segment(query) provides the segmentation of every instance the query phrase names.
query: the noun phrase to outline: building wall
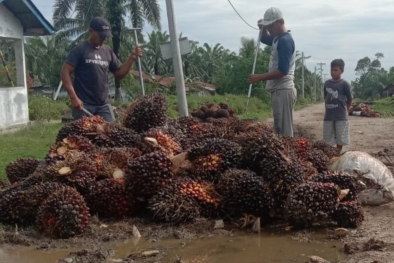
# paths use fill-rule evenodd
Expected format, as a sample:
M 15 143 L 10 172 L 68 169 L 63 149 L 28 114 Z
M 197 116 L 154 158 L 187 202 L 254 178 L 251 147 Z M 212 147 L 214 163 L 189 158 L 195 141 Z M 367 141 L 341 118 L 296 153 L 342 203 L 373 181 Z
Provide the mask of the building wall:
M 23 28 L 19 20 L 2 4 L 0 4 L 0 37 L 9 38 L 19 39 L 23 38 Z
M 29 122 L 28 106 L 27 97 L 27 91 L 25 87 L 12 87 L 8 88 L 0 88 L 0 131 L 11 127 L 17 125 L 25 124 Z
M 13 79 L 15 87 L 0 87 L 0 131 L 16 125 L 25 124 L 29 122 L 28 104 L 26 84 L 25 63 L 23 36 L 23 28 L 20 22 L 4 5 L 0 4 L 0 39 L 14 39 L 16 71 L 16 79 Z

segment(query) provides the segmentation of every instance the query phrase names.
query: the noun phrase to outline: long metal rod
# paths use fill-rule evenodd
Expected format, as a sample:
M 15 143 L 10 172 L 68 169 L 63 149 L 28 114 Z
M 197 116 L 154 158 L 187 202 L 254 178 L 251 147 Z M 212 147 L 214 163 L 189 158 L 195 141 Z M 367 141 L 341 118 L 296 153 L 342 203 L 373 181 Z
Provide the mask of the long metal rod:
M 142 91 L 142 94 L 145 95 L 144 83 L 143 78 L 142 71 L 141 60 L 139 56 L 137 56 L 139 71 L 140 83 Z M 136 45 L 139 46 L 138 39 L 137 30 L 139 29 L 135 28 L 130 29 L 134 31 L 134 36 Z
M 7 77 L 12 86 L 13 88 L 14 86 L 14 84 L 11 78 L 7 65 L 6 65 L 4 57 L 2 52 L 0 49 L 0 57 L 2 61 L 2 63 L 5 69 Z
M 252 74 L 256 73 L 255 72 L 255 70 L 257 59 L 258 53 L 260 48 L 260 44 L 261 40 L 262 30 L 260 30 L 259 33 L 258 37 L 257 42 L 255 53 L 253 66 L 252 70 Z M 245 111 L 246 113 L 248 110 L 248 106 L 251 94 L 252 86 L 254 84 L 250 84 L 249 87 L 248 96 Z
M 60 90 L 62 86 L 62 81 L 60 81 L 60 82 L 57 89 L 55 93 L 54 92 L 53 100 L 56 100 L 60 92 Z

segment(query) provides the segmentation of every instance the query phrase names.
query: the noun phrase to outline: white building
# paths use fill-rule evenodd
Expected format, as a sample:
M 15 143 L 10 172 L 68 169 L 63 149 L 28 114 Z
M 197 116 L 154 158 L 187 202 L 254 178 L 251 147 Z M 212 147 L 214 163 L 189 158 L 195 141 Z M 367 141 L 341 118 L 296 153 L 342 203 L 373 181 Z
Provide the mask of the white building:
M 54 30 L 51 24 L 47 21 L 36 7 L 31 0 L 0 0 L 0 39 L 13 40 L 15 52 L 16 78 L 14 81 L 14 88 L 10 83 L 9 87 L 0 87 L 0 130 L 7 129 L 18 125 L 29 123 L 28 100 L 27 96 L 26 73 L 24 47 L 24 36 L 40 36 L 53 34 Z M 0 69 L 4 66 L 0 63 Z

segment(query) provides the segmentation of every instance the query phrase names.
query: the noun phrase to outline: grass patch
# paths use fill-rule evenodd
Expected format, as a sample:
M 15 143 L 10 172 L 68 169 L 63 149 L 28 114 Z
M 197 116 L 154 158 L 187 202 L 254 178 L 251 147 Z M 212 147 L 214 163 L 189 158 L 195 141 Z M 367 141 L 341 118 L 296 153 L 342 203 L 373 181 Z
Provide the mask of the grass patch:
M 30 126 L 16 132 L 7 134 L 0 135 L 0 144 L 3 148 L 0 152 L 0 178 L 6 178 L 5 168 L 8 163 L 19 158 L 32 158 L 43 159 L 49 150 L 50 146 L 55 142 L 56 135 L 63 124 L 58 123 L 56 124 L 39 124 Z
M 375 101 L 370 105 L 373 110 L 380 112 L 382 117 L 389 118 L 390 118 L 394 117 L 394 98 L 386 98 L 384 99 L 383 99 Z

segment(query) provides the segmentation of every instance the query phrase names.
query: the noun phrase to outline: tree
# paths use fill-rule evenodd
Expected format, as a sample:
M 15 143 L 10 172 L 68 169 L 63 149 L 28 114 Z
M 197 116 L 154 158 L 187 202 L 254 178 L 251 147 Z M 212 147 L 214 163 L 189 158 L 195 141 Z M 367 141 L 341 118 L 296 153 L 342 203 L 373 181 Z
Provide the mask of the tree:
M 169 34 L 165 30 L 164 32 L 158 31 L 153 31 L 150 33 L 148 33 L 147 43 L 143 45 L 146 52 L 145 53 L 144 59 L 146 62 L 145 70 L 149 72 L 153 72 L 154 74 L 159 75 L 166 73 L 166 64 L 162 56 L 160 47 L 163 43 L 168 42 L 170 38 Z
M 25 45 L 25 51 L 27 70 L 32 73 L 33 76 L 37 76 L 40 81 L 43 85 L 49 85 L 52 87 L 57 86 L 59 82 L 59 73 L 61 69 L 63 63 L 66 57 L 72 43 L 68 40 L 64 40 L 60 42 L 57 39 L 58 35 L 51 35 L 53 36 L 37 37 L 32 37 L 26 38 Z
M 389 74 L 385 69 L 381 67 L 380 59 L 384 58 L 384 55 L 381 53 L 376 53 L 374 58 L 365 57 L 359 60 L 355 69 L 356 73 L 359 77 L 354 81 L 352 83 L 353 88 L 355 96 L 359 98 L 366 99 L 370 99 L 379 98 L 382 93 L 384 88 L 394 80 L 394 76 Z

